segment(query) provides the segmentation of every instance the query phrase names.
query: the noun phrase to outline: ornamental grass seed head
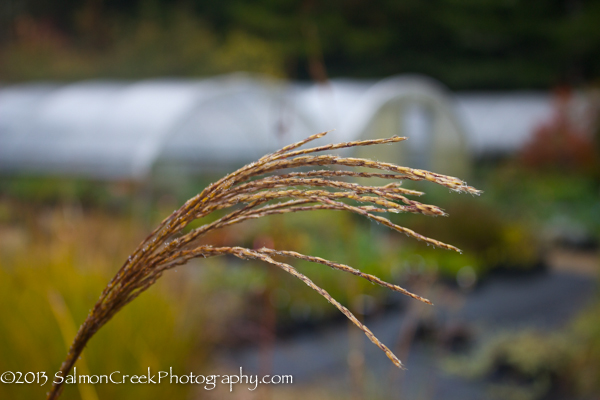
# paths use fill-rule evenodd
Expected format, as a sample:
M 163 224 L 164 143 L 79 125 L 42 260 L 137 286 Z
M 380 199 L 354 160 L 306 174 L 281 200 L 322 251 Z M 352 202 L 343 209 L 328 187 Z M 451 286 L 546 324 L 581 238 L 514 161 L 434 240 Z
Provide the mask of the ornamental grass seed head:
M 278 260 L 282 258 L 295 258 L 325 265 L 331 268 L 350 273 L 428 304 L 432 302 L 398 286 L 346 265 L 324 259 L 295 252 L 265 248 L 255 249 L 240 247 L 214 247 L 201 241 L 202 236 L 217 229 L 270 215 L 318 210 L 338 210 L 356 213 L 415 239 L 447 250 L 461 251 L 456 247 L 419 234 L 408 228 L 396 224 L 380 214 L 408 212 L 430 216 L 447 215 L 436 205 L 423 204 L 406 196 L 419 196 L 424 193 L 400 187 L 401 180 L 429 181 L 446 187 L 454 191 L 477 194 L 481 192 L 457 178 L 383 162 L 318 153 L 345 148 L 400 142 L 407 138 L 397 137 L 332 144 L 306 149 L 299 149 L 302 145 L 325 136 L 325 131 L 283 148 L 239 169 L 207 187 L 164 220 L 132 253 L 105 288 L 78 331 L 60 369 L 63 376 L 67 375 L 92 336 L 126 305 L 155 283 L 165 272 L 194 258 L 230 255 L 243 259 L 256 259 L 280 268 L 299 279 L 326 299 L 351 320 L 398 368 L 403 368 L 401 361 L 363 324 L 345 307 L 291 265 Z M 201 226 L 186 233 L 181 231 L 192 222 L 216 211 L 226 209 L 230 211 L 215 221 Z M 393 182 L 382 186 L 371 186 L 345 181 L 344 178 L 383 178 Z M 54 383 L 47 399 L 57 399 L 61 392 L 61 383 Z M 314 167 L 313 171 L 281 173 L 301 167 Z M 367 168 L 372 172 L 359 172 L 351 169 L 356 167 Z

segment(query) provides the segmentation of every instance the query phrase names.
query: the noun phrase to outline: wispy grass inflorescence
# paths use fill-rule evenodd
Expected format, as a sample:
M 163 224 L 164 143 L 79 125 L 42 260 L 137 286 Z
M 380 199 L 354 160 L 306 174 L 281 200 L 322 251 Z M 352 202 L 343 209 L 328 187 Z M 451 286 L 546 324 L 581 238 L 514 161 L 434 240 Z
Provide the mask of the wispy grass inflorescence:
M 239 247 L 214 247 L 199 242 L 202 235 L 223 227 L 270 215 L 317 210 L 338 210 L 356 213 L 414 238 L 445 249 L 459 251 L 456 247 L 419 234 L 407 228 L 395 224 L 385 217 L 375 214 L 405 212 L 436 216 L 446 214 L 440 208 L 410 199 L 405 196 L 421 196 L 422 192 L 402 188 L 399 183 L 403 180 L 430 181 L 455 191 L 476 194 L 481 193 L 459 179 L 422 170 L 358 158 L 343 157 L 329 154 L 319 156 L 314 153 L 345 148 L 398 142 L 407 139 L 402 137 L 348 142 L 298 150 L 302 145 L 324 136 L 324 132 L 283 148 L 235 171 L 207 187 L 164 220 L 134 251 L 107 286 L 79 329 L 60 370 L 64 377 L 68 374 L 91 337 L 123 307 L 155 283 L 165 271 L 185 263 L 193 258 L 232 255 L 241 259 L 256 259 L 280 268 L 299 279 L 324 297 L 352 321 L 377 346 L 381 349 L 396 366 L 403 368 L 401 361 L 364 325 L 346 308 L 308 278 L 290 265 L 274 258 L 294 258 L 322 264 L 334 269 L 347 272 L 429 304 L 432 302 L 400 287 L 346 265 L 296 252 L 262 248 L 257 250 Z M 232 209 L 228 214 L 182 235 L 182 230 L 193 221 L 223 209 Z M 317 169 L 309 172 L 292 172 L 277 174 L 281 170 L 309 166 L 363 167 L 377 171 L 359 172 L 348 170 Z M 338 179 L 349 178 L 382 178 L 396 181 L 383 186 L 368 186 Z M 61 384 L 54 383 L 47 399 L 57 399 L 61 392 Z

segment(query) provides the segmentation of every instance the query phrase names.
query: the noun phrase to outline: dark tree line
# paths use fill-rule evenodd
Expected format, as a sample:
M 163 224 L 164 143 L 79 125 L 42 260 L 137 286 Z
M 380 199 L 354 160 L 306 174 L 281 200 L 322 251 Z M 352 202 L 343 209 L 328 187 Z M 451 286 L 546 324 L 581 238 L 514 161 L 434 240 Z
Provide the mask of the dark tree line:
M 82 2 L 71 0 L 6 0 L 0 21 L 4 26 L 4 44 L 14 36 L 14 21 L 25 15 L 37 20 L 47 21 L 78 46 L 102 49 L 114 42 L 109 33 L 116 20 L 123 24 L 148 19 L 161 21 L 174 10 L 184 10 L 203 24 L 220 41 L 232 32 L 241 31 L 268 44 L 282 58 L 284 75 L 298 79 L 324 79 L 331 77 L 377 78 L 400 73 L 424 73 L 437 78 L 455 89 L 472 89 L 545 88 L 561 84 L 584 84 L 600 77 L 600 0 L 327 0 L 191 0 L 176 2 L 165 0 L 89 0 Z

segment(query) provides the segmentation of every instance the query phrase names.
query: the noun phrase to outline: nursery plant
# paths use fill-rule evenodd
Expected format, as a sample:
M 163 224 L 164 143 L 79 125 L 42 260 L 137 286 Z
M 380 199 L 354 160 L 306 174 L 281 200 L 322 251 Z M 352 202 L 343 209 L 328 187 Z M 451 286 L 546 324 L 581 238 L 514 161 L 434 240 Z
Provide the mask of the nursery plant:
M 151 286 L 168 270 L 185 263 L 193 258 L 229 255 L 244 259 L 256 259 L 280 268 L 297 278 L 324 297 L 354 323 L 398 368 L 403 368 L 401 361 L 363 324 L 343 305 L 289 264 L 282 262 L 280 258 L 293 258 L 322 264 L 334 269 L 350 273 L 428 304 L 432 302 L 398 286 L 346 265 L 296 252 L 266 248 L 254 249 L 239 247 L 214 247 L 202 241 L 204 235 L 217 229 L 270 215 L 318 210 L 337 210 L 355 213 L 428 244 L 448 250 L 460 252 L 456 247 L 425 236 L 405 227 L 397 225 L 379 214 L 392 213 L 414 213 L 429 216 L 445 216 L 445 212 L 437 206 L 421 203 L 406 196 L 421 196 L 422 192 L 401 187 L 402 180 L 429 181 L 456 191 L 477 194 L 481 192 L 457 178 L 388 163 L 331 154 L 319 155 L 315 153 L 353 147 L 395 143 L 407 139 L 402 137 L 346 142 L 305 149 L 298 149 L 305 144 L 325 136 L 323 132 L 281 149 L 239 169 L 210 185 L 161 222 L 157 228 L 135 249 L 105 288 L 78 331 L 60 369 L 63 377 L 68 374 L 88 342 L 117 312 Z M 189 224 L 220 210 L 230 210 L 219 218 L 190 230 L 184 230 Z M 386 185 L 374 186 L 349 182 L 345 178 L 382 178 L 392 181 Z M 54 383 L 47 399 L 57 399 L 61 392 L 61 383 Z M 357 171 L 356 168 L 366 168 L 367 172 Z M 302 167 L 314 168 L 306 172 Z

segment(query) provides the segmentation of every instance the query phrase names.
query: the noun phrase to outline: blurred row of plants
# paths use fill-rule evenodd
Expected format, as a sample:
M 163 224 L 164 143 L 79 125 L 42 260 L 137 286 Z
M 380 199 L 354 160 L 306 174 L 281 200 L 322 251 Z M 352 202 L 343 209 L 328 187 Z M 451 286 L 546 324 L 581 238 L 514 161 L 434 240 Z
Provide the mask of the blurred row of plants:
M 596 398 L 600 390 L 600 302 L 597 298 L 594 303 L 588 307 L 562 330 L 551 332 L 531 329 L 523 331 L 504 332 L 486 340 L 475 352 L 464 355 L 454 355 L 446 358 L 444 364 L 447 371 L 472 379 L 484 380 L 487 384 L 490 398 L 517 400 L 535 400 L 559 398 L 577 398 L 586 399 Z
M 600 57 L 596 50 L 600 44 L 600 7 L 597 2 L 575 1 L 538 2 L 495 0 L 480 2 L 469 0 L 438 0 L 426 3 L 413 0 L 397 2 L 382 0 L 367 2 L 331 1 L 327 2 L 268 0 L 248 2 L 237 0 L 208 1 L 188 0 L 174 2 L 165 0 L 94 0 L 78 1 L 6 0 L 0 11 L 0 81 L 15 81 L 35 79 L 140 78 L 159 76 L 198 76 L 240 70 L 259 72 L 296 79 L 324 80 L 328 77 L 384 77 L 399 73 L 418 72 L 433 76 L 454 89 L 547 88 L 561 82 L 578 84 L 596 79 L 600 76 Z

